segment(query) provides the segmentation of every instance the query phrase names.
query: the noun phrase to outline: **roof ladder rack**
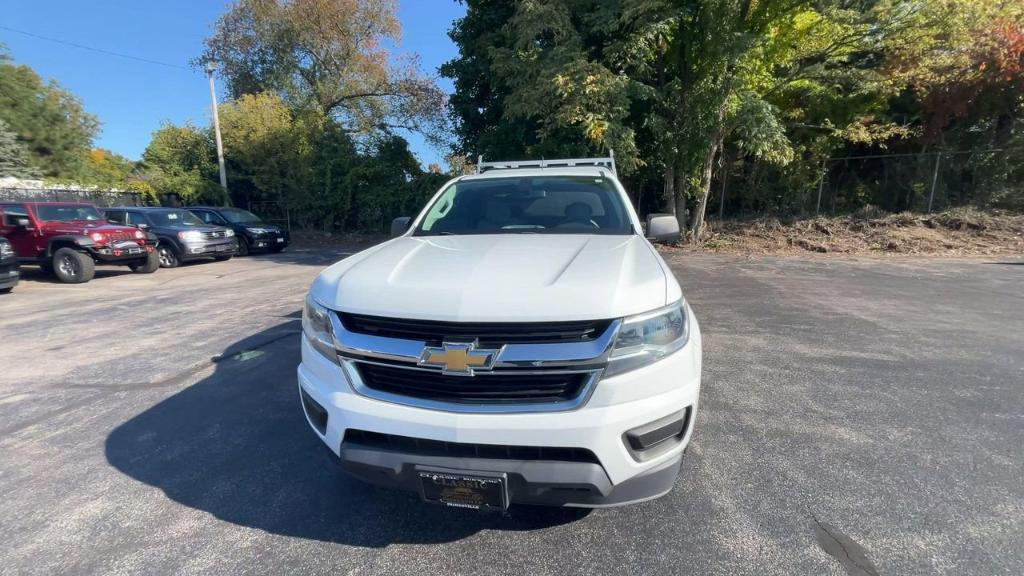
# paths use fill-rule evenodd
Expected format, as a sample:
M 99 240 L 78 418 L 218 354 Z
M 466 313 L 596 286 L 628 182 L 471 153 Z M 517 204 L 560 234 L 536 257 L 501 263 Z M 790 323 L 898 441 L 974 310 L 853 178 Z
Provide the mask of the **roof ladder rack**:
M 541 169 L 559 167 L 601 166 L 609 168 L 617 178 L 617 173 L 613 149 L 609 151 L 609 157 L 593 158 L 548 159 L 533 160 L 484 162 L 482 155 L 478 156 L 478 162 L 475 169 L 477 174 L 492 170 L 512 169 L 535 168 Z

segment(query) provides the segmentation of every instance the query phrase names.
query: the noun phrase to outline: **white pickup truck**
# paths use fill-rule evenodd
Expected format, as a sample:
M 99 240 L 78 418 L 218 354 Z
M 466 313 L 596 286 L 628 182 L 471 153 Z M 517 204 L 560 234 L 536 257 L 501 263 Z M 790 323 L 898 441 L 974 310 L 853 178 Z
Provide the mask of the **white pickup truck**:
M 615 173 L 613 158 L 479 164 L 478 173 L 448 181 L 416 218 L 395 219 L 391 240 L 342 260 L 318 274 L 305 301 L 298 384 L 306 420 L 350 473 L 368 482 L 419 492 L 425 500 L 465 508 L 504 510 L 512 503 L 590 507 L 622 505 L 659 497 L 672 489 L 695 422 L 701 376 L 701 336 L 698 323 L 674 276 L 649 240 L 677 238 L 680 230 L 673 216 L 651 215 L 644 230 Z

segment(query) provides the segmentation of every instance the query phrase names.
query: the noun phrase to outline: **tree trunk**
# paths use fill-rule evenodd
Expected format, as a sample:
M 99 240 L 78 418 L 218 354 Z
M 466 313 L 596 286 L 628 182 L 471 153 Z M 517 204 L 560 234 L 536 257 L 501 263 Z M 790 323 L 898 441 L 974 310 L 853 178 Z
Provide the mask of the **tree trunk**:
M 665 169 L 664 176 L 663 192 L 660 204 L 660 209 L 665 213 L 676 214 L 674 201 L 675 197 L 675 169 L 670 166 Z
M 676 193 L 674 201 L 675 205 L 674 207 L 677 220 L 681 233 L 681 237 L 685 239 L 688 227 L 687 222 L 687 199 L 685 175 L 686 171 L 681 168 L 675 171 L 676 180 L 675 187 Z
M 722 144 L 724 135 L 720 128 L 715 134 L 704 160 L 701 172 L 696 206 L 691 219 L 690 238 L 692 242 L 697 242 L 703 230 L 705 214 L 711 186 L 714 164 L 718 152 Z

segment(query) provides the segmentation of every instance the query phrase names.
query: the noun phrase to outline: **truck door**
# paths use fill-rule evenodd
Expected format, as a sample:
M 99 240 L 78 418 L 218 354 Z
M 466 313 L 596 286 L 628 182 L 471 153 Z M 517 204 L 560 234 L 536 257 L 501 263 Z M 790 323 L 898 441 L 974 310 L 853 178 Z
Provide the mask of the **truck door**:
M 36 224 L 24 204 L 5 204 L 0 208 L 3 212 L 2 217 L 2 226 L 0 226 L 0 234 L 4 235 L 10 242 L 17 256 L 22 259 L 27 258 L 37 258 L 42 251 L 39 246 L 40 238 L 40 233 Z

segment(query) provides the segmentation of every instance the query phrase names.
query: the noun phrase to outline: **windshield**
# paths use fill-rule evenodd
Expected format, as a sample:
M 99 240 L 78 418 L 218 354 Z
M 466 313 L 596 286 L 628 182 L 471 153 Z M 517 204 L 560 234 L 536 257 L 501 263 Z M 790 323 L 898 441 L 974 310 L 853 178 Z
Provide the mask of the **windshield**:
M 175 210 L 171 211 L 160 211 L 148 212 L 147 215 L 153 225 L 162 227 L 199 226 L 205 226 L 204 222 L 196 216 L 190 212 L 185 210 Z
M 256 223 L 261 222 L 261 218 L 254 214 L 245 210 L 239 209 L 222 209 L 221 212 L 228 221 L 234 223 Z
M 42 221 L 100 221 L 105 219 L 103 217 L 95 207 L 88 205 L 41 205 L 37 204 L 34 207 L 38 219 Z
M 599 176 L 563 176 L 479 179 L 456 182 L 443 191 L 431 206 L 414 234 L 418 236 L 440 235 L 538 233 L 565 234 L 611 234 L 624 235 L 634 233 L 618 191 L 610 180 Z

